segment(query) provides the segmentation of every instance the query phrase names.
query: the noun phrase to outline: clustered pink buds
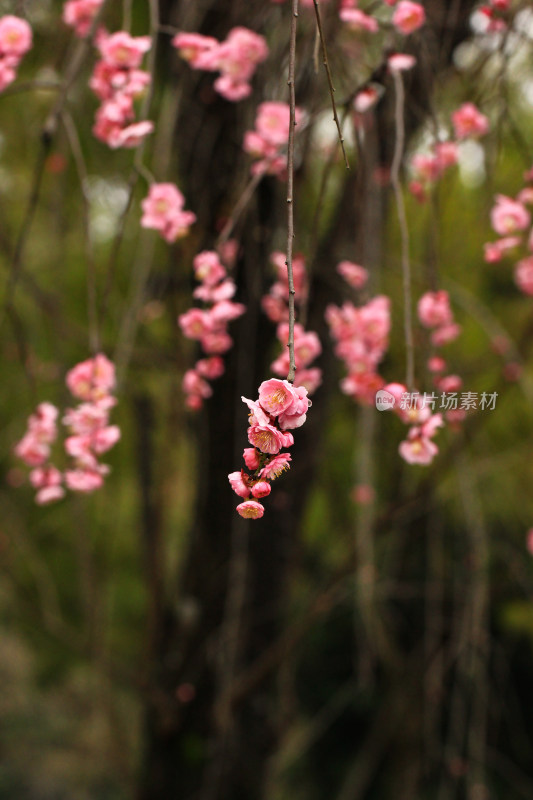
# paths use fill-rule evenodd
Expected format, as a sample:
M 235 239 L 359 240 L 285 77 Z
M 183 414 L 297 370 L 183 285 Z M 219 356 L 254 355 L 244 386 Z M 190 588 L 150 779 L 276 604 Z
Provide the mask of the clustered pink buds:
M 282 448 L 287 448 L 293 445 L 294 441 L 293 435 L 288 431 L 302 426 L 306 419 L 307 410 L 311 404 L 307 396 L 307 390 L 303 387 L 295 387 L 287 381 L 274 378 L 263 382 L 259 388 L 257 401 L 241 398 L 250 410 L 249 418 L 248 441 L 253 446 L 244 450 L 243 457 L 250 474 L 243 469 L 228 475 L 229 482 L 236 494 L 244 500 L 236 509 L 242 517 L 257 519 L 264 515 L 264 506 L 257 501 L 267 496 L 271 491 L 270 483 L 290 466 L 291 457 L 289 453 L 281 453 Z
M 103 0 L 66 0 L 63 10 L 63 21 L 69 26 L 73 28 L 77 36 L 84 38 L 89 34 L 94 20 L 103 3 Z
M 399 444 L 399 454 L 409 464 L 429 465 L 438 453 L 438 446 L 432 441 L 438 429 L 444 425 L 441 414 L 432 414 L 430 406 L 425 404 L 424 400 L 420 397 L 418 392 L 408 392 L 404 384 L 392 383 L 383 387 L 385 391 L 392 395 L 395 400 L 394 411 L 404 423 L 411 426 L 405 440 Z
M 455 322 L 452 310 L 450 305 L 448 292 L 440 290 L 435 292 L 427 292 L 419 299 L 417 308 L 419 320 L 425 328 L 432 329 L 431 342 L 435 348 L 439 348 L 456 339 L 461 334 L 461 326 Z M 439 391 L 445 393 L 456 392 L 462 387 L 462 378 L 456 374 L 443 375 L 447 367 L 446 362 L 441 356 L 434 354 L 429 358 L 427 366 L 433 377 L 433 384 Z M 445 417 L 448 422 L 457 424 L 463 421 L 466 415 L 466 410 L 462 408 L 446 410 Z
M 478 137 L 486 135 L 489 130 L 489 121 L 487 117 L 481 113 L 473 103 L 467 102 L 453 112 L 451 117 L 456 139 L 461 140 L 471 137 Z
M 271 254 L 271 262 L 276 267 L 277 278 L 261 301 L 262 308 L 271 321 L 278 323 L 276 335 L 283 348 L 281 355 L 271 364 L 272 371 L 279 376 L 288 375 L 290 363 L 288 347 L 289 329 L 288 323 L 289 315 L 288 305 L 289 295 L 288 273 L 285 254 L 277 251 Z M 314 393 L 322 382 L 322 372 L 318 367 L 310 368 L 311 362 L 321 353 L 322 349 L 318 335 L 311 331 L 306 332 L 301 324 L 295 323 L 294 327 L 295 375 L 294 386 L 305 386 L 310 395 Z M 294 255 L 292 263 L 296 307 L 307 299 L 308 287 L 304 258 L 300 255 Z
M 2 91 L 16 79 L 16 71 L 22 58 L 32 45 L 32 29 L 26 21 L 14 16 L 8 15 L 0 18 L 0 91 Z
M 427 292 L 420 299 L 418 303 L 418 314 L 420 321 L 424 327 L 432 329 L 431 342 L 438 347 L 452 341 L 457 338 L 461 330 L 460 326 L 455 323 L 450 305 L 448 292 L 441 290 L 434 292 Z
M 387 348 L 390 328 L 390 301 L 388 297 L 381 295 L 369 301 L 366 305 L 356 308 L 352 302 L 346 301 L 341 308 L 332 304 L 327 307 L 325 316 L 329 326 L 332 337 L 336 340 L 335 353 L 345 364 L 349 375 L 341 381 L 341 390 L 350 397 L 365 403 L 373 403 L 376 391 L 385 383 L 377 371 L 378 365 L 383 358 Z
M 269 174 L 281 176 L 285 173 L 287 166 L 287 157 L 284 151 L 287 145 L 290 121 L 290 109 L 288 104 L 280 102 L 266 102 L 259 105 L 257 110 L 254 130 L 245 132 L 243 149 L 258 160 L 251 168 L 252 174 Z M 302 111 L 296 107 L 295 120 L 297 125 L 302 121 Z
M 109 467 L 99 462 L 98 457 L 112 448 L 120 438 L 120 429 L 115 425 L 109 425 L 110 410 L 117 402 L 112 393 L 115 387 L 115 367 L 103 354 L 99 354 L 77 365 L 66 375 L 66 383 L 72 395 L 81 401 L 74 409 L 67 409 L 62 421 L 69 433 L 64 442 L 65 451 L 72 463 L 62 472 L 50 462 L 51 448 L 58 436 L 57 419 L 59 415 L 58 409 L 50 403 L 41 403 L 29 418 L 26 433 L 14 448 L 14 453 L 32 469 L 29 476 L 31 484 L 37 489 L 36 503 L 45 504 L 61 499 L 66 494 L 63 484 L 72 491 L 88 493 L 102 487 L 104 477 L 109 471 Z
M 152 44 L 150 36 L 132 37 L 125 31 L 119 31 L 111 35 L 102 29 L 96 39 L 96 45 L 102 57 L 96 64 L 89 84 L 92 90 L 102 102 L 96 113 L 96 120 L 93 129 L 94 135 L 113 149 L 124 147 L 129 148 L 135 147 L 149 134 L 153 132 L 154 126 L 152 122 L 147 120 L 135 122 L 134 100 L 144 93 L 151 80 L 150 74 L 140 68 L 145 53 L 150 50 Z
M 497 262 L 510 252 L 522 248 L 527 250 L 527 254 L 515 263 L 514 280 L 519 289 L 526 295 L 533 296 L 533 228 L 531 228 L 531 214 L 526 205 L 533 206 L 533 187 L 525 186 L 514 199 L 504 195 L 496 195 L 495 203 L 491 211 L 491 223 L 494 230 L 501 238 L 485 244 L 485 260 L 490 263 Z M 533 175 L 530 170 L 524 177 L 529 181 L 533 180 Z
M 208 382 L 224 374 L 224 364 L 221 355 L 231 348 L 233 341 L 227 331 L 229 322 L 241 316 L 246 310 L 244 305 L 231 300 L 237 290 L 234 281 L 230 279 L 216 252 L 212 251 L 203 251 L 196 256 L 193 263 L 195 274 L 201 285 L 194 290 L 193 296 L 205 303 L 205 309 L 193 308 L 178 317 L 178 322 L 184 335 L 189 339 L 198 340 L 204 353 L 208 356 L 197 361 L 196 366 L 186 372 L 183 381 L 183 389 L 186 395 L 188 407 L 196 411 L 202 406 L 203 400 L 211 396 L 212 390 Z
M 195 33 L 178 33 L 171 42 L 178 50 L 180 55 L 192 68 L 221 73 L 214 83 L 215 90 L 227 100 L 237 102 L 249 96 L 251 92 L 250 82 L 258 65 L 268 57 L 268 47 L 263 37 L 244 27 L 236 27 L 231 30 L 225 40 L 221 42 L 214 38 Z
M 454 111 L 451 116 L 455 141 L 451 140 L 434 143 L 429 153 L 417 153 L 412 157 L 410 165 L 413 178 L 409 185 L 409 191 L 421 202 L 426 202 L 428 191 L 436 182 L 442 178 L 446 171 L 458 162 L 458 143 L 468 138 L 485 136 L 489 130 L 489 119 L 479 111 L 473 103 L 465 103 Z
M 140 223 L 143 228 L 158 230 L 167 242 L 172 243 L 188 234 L 190 226 L 196 221 L 195 213 L 183 209 L 185 202 L 183 195 L 175 185 L 170 183 L 153 183 L 150 187 L 148 196 L 142 202 L 143 215 Z
M 425 12 L 422 4 L 408 0 L 385 0 L 387 4 L 395 7 L 391 20 L 392 25 L 401 34 L 408 35 L 420 28 L 425 23 Z M 380 26 L 380 22 L 377 18 L 357 8 L 357 0 L 341 0 L 339 14 L 340 18 L 346 25 L 348 29 L 357 33 L 365 32 L 378 33 Z

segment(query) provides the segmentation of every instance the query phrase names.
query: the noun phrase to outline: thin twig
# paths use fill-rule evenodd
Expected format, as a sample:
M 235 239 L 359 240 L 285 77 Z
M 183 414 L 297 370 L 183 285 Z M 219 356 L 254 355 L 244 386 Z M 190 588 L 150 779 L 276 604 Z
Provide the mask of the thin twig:
M 135 190 L 139 176 L 144 177 L 149 183 L 153 180 L 153 176 L 143 163 L 143 157 L 147 139 L 143 139 L 136 148 L 133 167 L 128 180 L 127 199 L 117 225 L 117 231 L 112 246 L 107 266 L 107 275 L 100 305 L 100 318 L 104 319 L 116 271 L 118 256 L 124 236 L 127 218 L 132 205 Z M 151 107 L 154 94 L 155 74 L 157 58 L 157 32 L 159 28 L 159 15 L 157 2 L 150 0 L 150 35 L 152 39 L 152 46 L 148 58 L 148 71 L 151 77 L 150 86 L 144 97 L 139 116 L 139 120 L 146 120 Z
M 262 172 L 254 175 L 246 185 L 241 195 L 237 201 L 227 221 L 216 242 L 217 247 L 227 242 L 233 231 L 241 215 L 246 208 L 253 194 L 259 183 L 264 176 Z
M 404 108 L 405 96 L 402 76 L 400 72 L 392 70 L 395 87 L 395 114 L 396 136 L 394 153 L 391 171 L 391 181 L 395 195 L 401 238 L 401 254 L 403 281 L 404 307 L 404 331 L 406 347 L 406 383 L 408 390 L 412 391 L 414 387 L 414 348 L 412 322 L 411 295 L 411 275 L 409 235 L 405 205 L 400 183 L 399 175 L 400 167 L 404 152 L 405 140 Z
M 344 139 L 337 112 L 335 99 L 334 95 L 335 89 L 333 85 L 326 44 L 320 13 L 318 0 L 313 0 L 314 4 L 315 12 L 322 51 L 323 63 L 326 71 L 334 121 L 338 132 L 338 136 L 342 151 L 346 168 L 349 169 L 350 167 L 344 145 Z
M 82 202 L 82 224 L 84 239 L 84 245 L 87 264 L 87 298 L 89 330 L 89 345 L 92 353 L 97 354 L 100 349 L 100 341 L 97 306 L 96 269 L 94 254 L 90 230 L 90 204 L 87 195 L 87 185 L 88 173 L 76 126 L 70 114 L 65 110 L 61 113 L 61 118 L 73 156 L 80 183 Z
M 58 122 L 67 99 L 68 91 L 77 77 L 92 44 L 92 40 L 106 5 L 107 0 L 101 7 L 94 19 L 89 34 L 86 38 L 79 41 L 66 68 L 64 77 L 58 90 L 58 95 L 41 131 L 41 146 L 36 166 L 28 205 L 17 240 L 11 264 L 4 308 L 4 313 L 13 302 L 15 288 L 20 274 L 24 251 L 40 197 L 40 193 L 46 161 L 54 138 L 57 131 Z
M 295 376 L 294 325 L 295 321 L 295 294 L 292 263 L 294 234 L 294 210 L 293 205 L 294 183 L 294 140 L 296 120 L 295 82 L 296 36 L 298 12 L 298 0 L 292 0 L 290 35 L 289 66 L 289 75 L 288 80 L 290 103 L 290 117 L 288 143 L 288 152 L 287 163 L 288 167 L 287 190 L 287 257 L 286 262 L 288 274 L 289 294 L 289 335 L 288 339 L 289 359 L 289 371 L 287 379 L 291 384 L 294 380 Z
M 132 21 L 132 0 L 123 0 L 123 29 L 131 33 Z

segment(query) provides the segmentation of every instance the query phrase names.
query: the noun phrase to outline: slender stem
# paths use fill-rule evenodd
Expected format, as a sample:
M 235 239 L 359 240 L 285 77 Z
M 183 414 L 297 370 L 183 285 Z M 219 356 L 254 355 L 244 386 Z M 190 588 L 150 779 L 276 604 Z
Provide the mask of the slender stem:
M 57 89 L 58 95 L 41 131 L 41 146 L 36 165 L 28 205 L 16 243 L 9 274 L 5 303 L 3 313 L 12 304 L 16 286 L 21 270 L 25 248 L 39 201 L 42 182 L 46 161 L 57 130 L 59 120 L 67 99 L 68 92 L 77 77 L 86 57 L 90 54 L 92 40 L 108 0 L 105 0 L 94 19 L 88 36 L 78 42 L 67 65 L 64 77 Z M 2 315 L 1 325 L 4 317 Z
M 97 294 L 96 267 L 90 229 L 90 206 L 87 194 L 87 180 L 88 176 L 86 163 L 83 154 L 77 129 L 71 115 L 64 109 L 61 118 L 74 159 L 80 183 L 82 202 L 82 222 L 85 252 L 87 264 L 87 288 L 89 332 L 89 342 L 91 351 L 95 354 L 100 351 L 100 340 L 97 307 Z
M 123 0 L 123 29 L 131 33 L 132 21 L 132 0 Z
M 341 126 L 339 121 L 334 94 L 335 90 L 332 79 L 327 50 L 323 28 L 320 13 L 318 0 L 313 0 L 315 11 L 322 52 L 323 62 L 326 72 L 334 120 L 338 131 L 338 136 L 342 151 L 346 168 L 349 169 L 350 167 L 344 145 L 344 139 Z
M 126 204 L 118 221 L 116 234 L 112 245 L 107 267 L 107 275 L 100 305 L 100 318 L 104 319 L 107 313 L 108 303 L 114 280 L 117 266 L 119 252 L 124 236 L 127 219 L 133 203 L 134 194 L 139 176 L 144 177 L 150 184 L 153 180 L 153 176 L 143 162 L 143 158 L 147 139 L 143 139 L 138 145 L 135 151 L 133 166 L 128 181 Z M 143 99 L 139 116 L 139 120 L 146 120 L 150 111 L 154 94 L 155 75 L 157 59 L 157 38 L 159 26 L 159 13 L 157 0 L 150 0 L 150 35 L 152 39 L 152 46 L 149 54 L 147 67 L 151 77 L 149 88 Z
M 252 197 L 255 190 L 264 176 L 263 173 L 258 173 L 250 179 L 236 203 L 226 223 L 217 240 L 216 245 L 219 246 L 227 241 L 231 235 L 242 213 L 243 213 Z
M 402 75 L 395 69 L 392 73 L 395 86 L 395 114 L 396 136 L 395 147 L 391 171 L 391 181 L 395 196 L 401 239 L 401 257 L 403 280 L 404 308 L 404 331 L 406 347 L 406 383 L 408 390 L 412 391 L 414 387 L 414 349 L 411 302 L 411 275 L 409 235 L 405 205 L 400 183 L 399 175 L 400 167 L 404 152 L 405 140 L 404 108 L 405 96 Z
M 290 29 L 289 72 L 288 80 L 290 104 L 290 117 L 288 143 L 288 158 L 287 163 L 288 167 L 287 190 L 287 257 L 286 262 L 288 274 L 289 294 L 289 335 L 288 339 L 289 359 L 289 372 L 286 380 L 292 383 L 295 377 L 294 328 L 295 318 L 295 295 L 292 260 L 293 256 L 294 222 L 293 196 L 294 192 L 294 140 L 296 121 L 295 82 L 296 38 L 298 11 L 298 0 L 292 0 L 291 22 Z

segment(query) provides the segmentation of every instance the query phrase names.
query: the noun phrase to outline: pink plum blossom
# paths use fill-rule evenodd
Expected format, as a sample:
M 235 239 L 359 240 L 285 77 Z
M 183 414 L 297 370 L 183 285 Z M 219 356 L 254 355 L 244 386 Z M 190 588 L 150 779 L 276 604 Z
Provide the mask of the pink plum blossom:
M 378 21 L 373 17 L 366 14 L 358 8 L 342 8 L 339 14 L 340 18 L 347 26 L 351 30 L 357 32 L 367 31 L 365 32 L 376 33 L 379 29 Z
M 517 263 L 514 276 L 516 284 L 523 293 L 529 295 L 533 295 L 533 255 L 522 260 Z
M 179 189 L 173 183 L 155 183 L 150 186 L 149 194 L 142 202 L 143 215 L 141 219 L 141 227 L 158 230 L 167 242 L 173 242 L 187 234 L 196 217 L 192 212 L 183 211 L 185 200 Z
M 356 112 L 360 114 L 363 114 L 375 106 L 383 93 L 373 86 L 368 86 L 358 92 L 353 101 L 353 107 Z
M 30 49 L 32 45 L 32 30 L 29 24 L 24 20 L 12 15 L 7 15 L 0 18 L 0 58 L 14 57 L 17 63 Z
M 0 92 L 16 79 L 16 71 L 22 58 L 32 45 L 32 30 L 29 24 L 24 20 L 11 15 L 0 17 Z
M 214 286 L 226 277 L 226 269 L 221 263 L 218 254 L 214 251 L 203 251 L 196 255 L 193 261 L 193 265 L 196 279 L 208 286 Z
M 257 519 L 263 517 L 264 513 L 264 507 L 258 502 L 254 500 L 248 500 L 238 505 L 236 509 L 240 516 L 249 519 Z
M 491 211 L 491 224 L 496 233 L 502 236 L 507 236 L 528 228 L 531 222 L 530 214 L 522 203 L 516 201 L 504 195 L 496 195 L 496 202 Z
M 273 480 L 281 475 L 286 469 L 290 468 L 291 455 L 288 453 L 281 453 L 269 460 L 267 464 L 260 471 L 259 476 L 264 479 Z
M 460 140 L 474 136 L 483 136 L 489 131 L 489 121 L 487 117 L 481 113 L 473 103 L 467 102 L 462 105 L 452 113 L 451 117 L 456 139 Z
M 341 261 L 337 266 L 337 271 L 346 281 L 352 288 L 360 289 L 365 286 L 368 280 L 368 271 L 359 265 L 349 261 Z
M 418 303 L 418 315 L 421 322 L 425 327 L 431 328 L 449 324 L 452 320 L 452 313 L 449 302 L 449 297 L 448 292 L 442 290 L 435 292 L 426 292 L 420 299 Z
M 299 399 L 293 386 L 286 380 L 271 379 L 262 383 L 259 388 L 259 402 L 261 406 L 265 411 L 273 416 L 277 416 L 289 409 Z
M 452 323 L 443 325 L 434 330 L 431 335 L 431 341 L 434 345 L 439 347 L 449 343 L 450 342 L 455 340 L 461 333 L 461 326 L 453 322 Z
M 251 490 L 253 498 L 260 499 L 267 496 L 271 493 L 271 485 L 266 481 L 259 481 L 253 485 Z
M 243 452 L 243 457 L 246 465 L 249 469 L 253 470 L 257 470 L 260 466 L 260 462 L 256 448 L 245 448 Z
M 243 498 L 248 498 L 250 495 L 250 489 L 245 484 L 243 480 L 243 474 L 242 469 L 239 473 L 239 470 L 229 474 L 228 477 L 231 487 L 236 494 Z
M 391 72 L 401 72 L 410 70 L 416 65 L 416 59 L 412 54 L 394 53 L 389 56 L 387 60 L 388 67 Z
M 293 438 L 291 434 L 284 434 L 275 426 L 268 424 L 262 425 L 253 425 L 248 428 L 248 441 L 261 452 L 276 455 L 282 448 L 291 446 L 294 442 Z
M 507 251 L 514 248 L 520 244 L 520 238 L 515 236 L 516 237 L 505 237 L 496 241 L 496 242 L 485 243 L 484 248 L 484 257 L 486 262 L 491 263 L 499 262 Z
M 67 386 L 73 395 L 83 400 L 97 400 L 105 396 L 113 390 L 116 382 L 114 365 L 102 354 L 98 354 L 94 357 L 78 364 L 67 373 L 66 380 Z
M 392 22 L 398 31 L 405 35 L 411 34 L 422 26 L 425 21 L 425 12 L 423 6 L 418 3 L 407 0 L 400 0 L 396 6 L 392 18 Z
M 103 0 L 67 0 L 63 8 L 63 22 L 74 29 L 77 36 L 82 37 L 86 37 L 89 33 L 94 19 L 103 4 Z
M 194 68 L 200 69 L 204 68 L 204 56 L 211 50 L 217 47 L 219 43 L 216 38 L 202 35 L 194 32 L 190 33 L 180 32 L 172 40 L 172 45 L 179 51 L 179 55 Z
M 85 493 L 90 493 L 103 487 L 103 476 L 101 472 L 97 470 L 85 469 L 80 468 L 72 470 L 65 471 L 65 481 L 68 488 L 74 491 Z
M 130 36 L 126 31 L 119 31 L 113 34 L 100 36 L 97 45 L 100 52 L 103 58 L 106 63 L 119 69 L 135 69 L 139 67 L 142 61 L 144 54 L 150 50 L 152 43 L 151 37 L 147 36 L 135 37 Z
M 435 414 L 419 427 L 417 426 L 411 428 L 408 434 L 407 440 L 400 443 L 399 448 L 400 454 L 405 461 L 410 464 L 414 464 L 427 465 L 431 463 L 438 452 L 438 448 L 431 439 L 436 433 L 437 428 L 443 426 L 442 416 L 439 414 Z

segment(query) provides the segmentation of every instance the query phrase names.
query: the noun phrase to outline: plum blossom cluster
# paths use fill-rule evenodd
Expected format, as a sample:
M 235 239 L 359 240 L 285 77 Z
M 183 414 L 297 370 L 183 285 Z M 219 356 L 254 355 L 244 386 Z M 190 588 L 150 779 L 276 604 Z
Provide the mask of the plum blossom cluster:
M 262 299 L 262 308 L 271 321 L 278 324 L 276 334 L 283 349 L 281 355 L 270 365 L 274 374 L 281 376 L 289 374 L 290 360 L 288 348 L 289 330 L 288 320 L 289 316 L 288 304 L 289 298 L 288 272 L 284 253 L 277 251 L 271 254 L 271 261 L 277 272 L 277 276 L 269 291 Z M 322 349 L 318 335 L 310 330 L 306 332 L 301 324 L 294 324 L 294 346 L 296 371 L 295 373 L 294 386 L 305 386 L 309 394 L 313 394 L 322 382 L 322 374 L 319 368 L 310 366 L 312 362 L 321 353 Z M 308 288 L 304 258 L 300 255 L 295 255 L 292 262 L 295 294 L 295 305 L 297 306 L 307 298 Z
M 489 130 L 489 119 L 472 103 L 468 102 L 463 104 L 453 112 L 451 116 L 454 138 L 447 141 L 434 143 L 429 153 L 415 153 L 410 161 L 410 167 L 413 177 L 409 185 L 409 191 L 421 202 L 426 202 L 429 190 L 441 179 L 448 169 L 456 164 L 458 159 L 458 144 L 466 139 L 483 137 Z
M 196 215 L 192 212 L 184 210 L 185 198 L 177 186 L 171 183 L 153 183 L 150 187 L 148 195 L 141 203 L 143 214 L 140 224 L 144 228 L 157 230 L 167 242 L 172 243 L 188 234 L 190 226 L 196 221 Z
M 115 367 L 102 353 L 80 363 L 67 373 L 66 382 L 71 394 L 80 401 L 76 407 L 67 409 L 61 421 L 68 432 L 63 444 L 69 463 L 62 472 L 51 462 L 51 450 L 58 437 L 58 423 L 59 409 L 47 402 L 41 403 L 29 418 L 26 432 L 14 449 L 15 454 L 28 466 L 32 468 L 29 475 L 30 482 L 37 491 L 35 500 L 39 504 L 48 504 L 65 496 L 65 487 L 71 491 L 89 493 L 101 488 L 109 467 L 99 461 L 99 457 L 113 447 L 120 438 L 119 426 L 109 424 L 110 411 L 116 402 L 113 392 L 115 385 Z
M 407 463 L 426 466 L 431 464 L 439 449 L 433 440 L 438 430 L 444 424 L 441 413 L 433 414 L 430 406 L 423 401 L 418 392 L 408 393 L 406 388 L 403 384 L 391 383 L 382 388 L 395 398 L 393 409 L 403 422 L 410 426 L 406 439 L 401 442 L 398 449 L 400 455 Z
M 258 501 L 271 493 L 271 482 L 290 466 L 291 455 L 280 451 L 293 445 L 294 439 L 290 431 L 303 425 L 310 404 L 305 387 L 295 387 L 287 381 L 274 378 L 263 382 L 259 388 L 257 402 L 241 397 L 249 409 L 248 440 L 251 446 L 244 449 L 243 455 L 247 471 L 243 469 L 229 474 L 228 478 L 233 491 L 244 500 L 236 508 L 241 517 L 254 519 L 261 518 L 264 514 L 264 506 Z
M 63 10 L 63 20 L 68 26 L 73 28 L 76 35 L 82 38 L 87 37 L 90 32 L 93 22 L 103 3 L 103 0 L 67 0 L 64 5 Z
M 341 390 L 350 397 L 364 403 L 373 403 L 376 391 L 382 387 L 384 380 L 377 372 L 378 366 L 387 350 L 390 327 L 390 299 L 380 294 L 361 307 L 357 307 L 350 301 L 346 301 L 341 308 L 332 304 L 327 307 L 325 315 L 332 337 L 336 341 L 335 353 L 345 364 L 348 374 L 341 382 Z M 350 276 L 350 283 L 366 280 L 365 271 L 361 272 L 362 268 L 349 262 L 341 262 L 338 266 L 339 273 Z
M 216 38 L 194 33 L 179 32 L 171 42 L 184 60 L 193 68 L 221 73 L 214 83 L 215 90 L 227 100 L 237 102 L 249 96 L 251 92 L 250 82 L 259 63 L 265 61 L 269 52 L 265 38 L 244 27 L 235 27 L 229 33 L 226 39 L 220 43 Z
M 281 177 L 285 174 L 287 166 L 287 156 L 285 152 L 289 135 L 290 117 L 290 109 L 288 104 L 281 102 L 265 102 L 259 105 L 256 114 L 254 131 L 246 131 L 242 148 L 255 159 L 259 159 L 252 166 L 251 170 L 252 174 L 269 174 Z M 300 124 L 303 115 L 301 109 L 296 108 L 295 113 L 296 125 Z
M 113 149 L 135 147 L 149 134 L 153 132 L 154 126 L 152 122 L 147 120 L 135 122 L 135 114 L 134 101 L 144 93 L 151 80 L 151 76 L 147 71 L 140 69 L 144 55 L 150 50 L 152 44 L 150 36 L 132 37 L 125 30 L 110 34 L 101 29 L 95 41 L 102 58 L 96 63 L 89 85 L 101 102 L 97 111 L 93 131 L 94 135 Z
M 390 21 L 397 32 L 403 35 L 409 35 L 419 29 L 425 22 L 425 12 L 422 4 L 408 0 L 385 0 L 386 4 L 395 7 Z M 378 33 L 380 27 L 378 19 L 370 14 L 364 12 L 357 7 L 357 0 L 342 0 L 339 12 L 340 19 L 345 23 L 349 30 L 356 32 Z
M 241 316 L 246 310 L 244 305 L 231 300 L 237 290 L 234 281 L 230 279 L 216 251 L 203 251 L 196 256 L 193 263 L 196 278 L 201 284 L 193 291 L 193 296 L 205 303 L 205 308 L 193 308 L 178 317 L 178 322 L 183 333 L 187 338 L 199 341 L 202 351 L 208 357 L 199 359 L 193 368 L 186 372 L 183 379 L 183 387 L 188 407 L 194 410 L 201 409 L 204 400 L 212 395 L 212 389 L 208 381 L 218 378 L 224 373 L 224 365 L 221 355 L 231 348 L 233 341 L 227 330 L 229 322 Z
M 430 342 L 436 349 L 440 348 L 457 338 L 461 332 L 461 327 L 455 322 L 449 299 L 448 291 L 441 290 L 433 292 L 427 292 L 419 299 L 417 307 L 418 317 L 422 325 L 431 331 Z M 427 364 L 428 370 L 432 373 L 434 386 L 440 391 L 445 393 L 458 391 L 462 385 L 461 376 L 454 374 L 443 375 L 448 367 L 444 358 L 436 352 L 429 359 Z M 444 413 L 448 422 L 455 423 L 462 422 L 467 412 L 464 408 L 451 408 Z
M 533 228 L 531 228 L 531 214 L 527 207 L 533 205 L 533 186 L 529 185 L 523 188 L 515 198 L 497 194 L 491 213 L 491 222 L 493 230 L 501 237 L 494 242 L 485 243 L 485 260 L 490 263 L 498 262 L 506 255 L 522 250 L 524 256 L 514 263 L 514 280 L 520 291 L 529 296 L 533 296 Z M 531 171 L 525 175 L 528 181 L 533 180 L 533 175 Z
M 32 30 L 29 24 L 24 20 L 12 15 L 7 15 L 0 18 L 0 91 L 2 91 L 15 80 L 17 69 L 24 55 L 32 47 Z

